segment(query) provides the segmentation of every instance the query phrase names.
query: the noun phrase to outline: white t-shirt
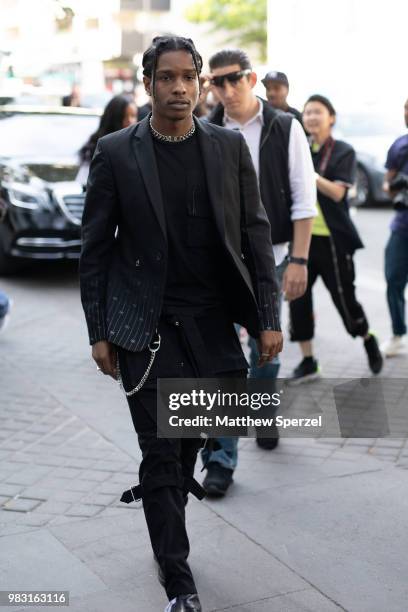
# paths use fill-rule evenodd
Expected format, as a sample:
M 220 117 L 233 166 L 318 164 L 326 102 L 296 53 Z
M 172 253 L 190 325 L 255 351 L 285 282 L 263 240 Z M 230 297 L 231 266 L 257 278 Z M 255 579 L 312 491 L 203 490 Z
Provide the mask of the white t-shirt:
M 316 206 L 317 196 L 315 174 L 309 146 L 304 130 L 297 119 L 293 119 L 290 130 L 289 139 L 288 162 L 289 181 L 291 192 L 292 205 L 291 210 L 291 221 L 318 216 Z M 264 124 L 263 113 L 263 105 L 260 99 L 257 113 L 243 125 L 224 114 L 224 127 L 241 131 L 249 148 L 256 173 L 259 180 L 259 151 L 262 128 Z M 273 244 L 275 261 L 276 265 L 281 264 L 288 252 L 288 243 Z

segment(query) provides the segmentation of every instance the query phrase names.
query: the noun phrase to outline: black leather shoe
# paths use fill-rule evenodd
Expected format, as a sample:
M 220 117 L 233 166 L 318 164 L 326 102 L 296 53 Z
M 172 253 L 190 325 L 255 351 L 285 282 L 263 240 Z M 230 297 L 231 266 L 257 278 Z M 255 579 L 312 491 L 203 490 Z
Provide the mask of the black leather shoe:
M 364 342 L 364 347 L 366 351 L 368 359 L 370 369 L 374 374 L 378 374 L 381 370 L 383 366 L 383 357 L 379 348 L 376 336 L 371 332 L 368 337 Z
M 181 595 L 177 597 L 173 603 L 171 603 L 166 607 L 165 612 L 202 612 L 201 604 L 199 598 L 197 594 L 189 594 L 187 595 Z
M 155 562 L 157 566 L 158 580 L 162 587 L 165 587 L 165 576 L 163 571 L 161 568 L 157 558 L 156 555 L 153 555 L 154 562 Z
M 233 481 L 233 470 L 226 468 L 215 462 L 210 462 L 207 466 L 207 474 L 203 482 L 203 486 L 208 496 L 216 497 L 220 497 L 224 496 L 227 490 Z
M 256 442 L 259 447 L 265 450 L 271 450 L 275 449 L 278 445 L 279 441 L 279 431 L 275 423 L 270 427 L 272 436 L 270 437 L 257 437 Z

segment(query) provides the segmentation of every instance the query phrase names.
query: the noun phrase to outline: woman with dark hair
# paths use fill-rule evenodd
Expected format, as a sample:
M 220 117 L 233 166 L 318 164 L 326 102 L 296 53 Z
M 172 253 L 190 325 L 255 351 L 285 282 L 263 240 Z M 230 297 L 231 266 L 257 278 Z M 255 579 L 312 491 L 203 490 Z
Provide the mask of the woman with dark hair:
M 79 152 L 80 162 L 80 166 L 76 180 L 82 184 L 86 184 L 89 171 L 89 165 L 94 153 L 98 139 L 106 135 L 127 127 L 137 122 L 137 108 L 135 102 L 130 96 L 123 95 L 119 95 L 112 98 L 106 106 L 100 120 L 99 127 L 90 137 Z
M 306 102 L 303 113 L 304 127 L 310 135 L 311 152 L 316 174 L 318 216 L 314 220 L 308 265 L 308 285 L 305 294 L 300 298 L 290 302 L 290 324 L 291 340 L 299 342 L 303 359 L 293 372 L 292 382 L 301 382 L 315 378 L 319 375 L 319 365 L 313 354 L 312 340 L 314 333 L 314 320 L 312 288 L 319 275 L 327 288 L 349 334 L 353 337 L 361 336 L 371 370 L 375 375 L 382 369 L 383 361 L 376 338 L 369 330 L 369 326 L 364 310 L 356 298 L 354 281 L 355 277 L 353 254 L 355 250 L 364 246 L 350 217 L 347 194 L 355 179 L 356 159 L 355 151 L 349 144 L 333 138 L 332 131 L 336 118 L 336 112 L 332 104 L 325 96 L 313 95 Z

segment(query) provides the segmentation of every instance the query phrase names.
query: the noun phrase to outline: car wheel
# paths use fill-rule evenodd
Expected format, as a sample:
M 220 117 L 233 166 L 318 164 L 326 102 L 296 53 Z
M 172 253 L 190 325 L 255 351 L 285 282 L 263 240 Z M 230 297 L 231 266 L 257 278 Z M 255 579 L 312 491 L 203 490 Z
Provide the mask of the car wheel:
M 358 164 L 356 174 L 355 190 L 354 195 L 351 199 L 350 203 L 357 207 L 365 206 L 370 204 L 372 200 L 371 186 L 368 174 L 364 167 Z

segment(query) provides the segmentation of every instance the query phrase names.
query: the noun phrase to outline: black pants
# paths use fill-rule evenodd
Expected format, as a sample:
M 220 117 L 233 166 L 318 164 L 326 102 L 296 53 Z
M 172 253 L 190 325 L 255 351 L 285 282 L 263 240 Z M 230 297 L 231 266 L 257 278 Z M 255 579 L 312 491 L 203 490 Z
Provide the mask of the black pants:
M 353 259 L 351 254 L 340 252 L 335 246 L 332 237 L 312 236 L 308 267 L 308 285 L 305 294 L 300 298 L 290 302 L 290 337 L 292 341 L 308 341 L 313 338 L 315 324 L 313 306 L 312 288 L 317 278 L 321 276 L 324 283 L 327 288 L 349 334 L 353 337 L 366 335 L 369 328 L 368 322 L 362 306 L 356 299 L 354 282 L 355 274 Z
M 169 600 L 181 594 L 196 593 L 197 591 L 187 559 L 189 552 L 189 543 L 185 523 L 185 508 L 188 493 L 187 486 L 188 480 L 193 477 L 197 453 L 201 443 L 201 439 L 165 439 L 157 437 L 156 409 L 157 377 L 168 378 L 193 378 L 209 375 L 201 370 L 194 358 L 194 348 L 186 337 L 182 326 L 175 318 L 171 321 L 164 319 L 160 320 L 159 331 L 161 338 L 161 347 L 157 354 L 150 375 L 142 389 L 128 399 L 132 419 L 138 438 L 143 457 L 139 470 L 139 478 L 143 493 L 142 500 L 153 551 L 164 573 L 166 580 L 165 588 Z M 136 354 L 119 348 L 120 368 L 125 389 L 129 390 L 138 383 L 146 368 L 150 354 L 147 350 Z M 222 377 L 246 377 L 246 370 L 237 370 L 230 372 L 223 372 Z

